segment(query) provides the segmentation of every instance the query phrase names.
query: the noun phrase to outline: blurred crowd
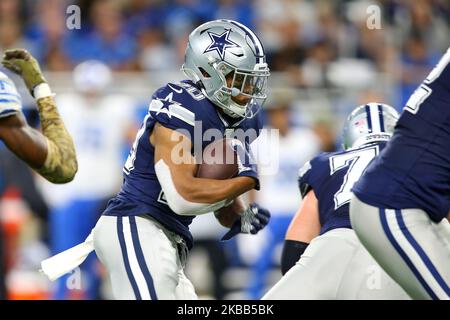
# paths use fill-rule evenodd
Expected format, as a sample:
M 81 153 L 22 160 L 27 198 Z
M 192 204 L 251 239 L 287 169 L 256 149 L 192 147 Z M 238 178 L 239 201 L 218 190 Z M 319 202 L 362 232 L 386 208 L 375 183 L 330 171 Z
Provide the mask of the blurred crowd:
M 296 87 L 318 87 L 349 86 L 370 80 L 373 72 L 387 72 L 399 82 L 406 95 L 447 46 L 450 11 L 450 3 L 445 0 L 316 1 L 300 0 L 213 0 L 209 1 L 191 0 L 37 0 L 2 0 L 0 4 L 0 51 L 12 47 L 27 47 L 49 71 L 70 71 L 80 62 L 90 59 L 99 59 L 117 71 L 167 71 L 176 69 L 182 63 L 187 35 L 198 25 L 208 20 L 220 18 L 230 18 L 241 22 L 254 30 L 262 39 L 268 54 L 268 59 L 271 69 L 288 73 L 290 84 Z M 80 29 L 69 29 L 66 24 L 69 16 L 75 11 L 65 11 L 73 3 L 81 9 Z M 371 24 L 380 30 L 367 27 Z M 379 9 L 369 9 L 375 4 Z M 341 72 L 343 68 L 353 72 Z M 380 17 L 372 16 L 379 13 Z
M 346 114 L 358 104 L 376 100 L 390 104 L 400 110 L 417 85 L 430 70 L 450 44 L 450 2 L 446 0 L 342 0 L 338 1 L 312 0 L 68 0 L 0 0 L 0 53 L 9 48 L 22 47 L 28 49 L 39 61 L 46 75 L 62 73 L 62 80 L 69 79 L 73 87 L 60 88 L 62 81 L 49 81 L 58 95 L 58 106 L 74 138 L 80 158 L 80 171 L 75 181 L 67 186 L 50 186 L 33 175 L 3 148 L 0 165 L 1 215 L 7 240 L 7 258 L 9 298 L 108 298 L 107 282 L 101 293 L 68 296 L 63 292 L 73 278 L 65 279 L 62 286 L 51 285 L 34 272 L 40 260 L 82 240 L 89 225 L 73 228 L 80 216 L 90 213 L 89 219 L 94 221 L 107 200 L 120 186 L 121 167 L 145 112 L 153 89 L 148 80 L 179 73 L 189 33 L 198 25 L 209 20 L 224 18 L 236 20 L 250 27 L 263 40 L 272 74 L 269 84 L 272 92 L 265 106 L 266 125 L 280 130 L 280 174 L 275 177 L 267 177 L 267 189 L 251 196 L 273 210 L 275 219 L 270 228 L 255 240 L 245 237 L 227 245 L 216 244 L 222 229 L 211 229 L 211 220 L 203 216 L 193 228 L 200 250 L 193 253 L 188 271 L 200 293 L 212 298 L 258 298 L 266 286 L 280 278 L 277 264 L 280 244 L 286 228 L 300 202 L 296 185 L 296 173 L 303 163 L 321 151 L 332 151 L 339 148 L 339 125 Z M 71 29 L 66 22 L 77 12 L 71 5 L 76 5 L 80 10 L 80 28 Z M 93 265 L 90 272 L 101 278 L 102 270 L 98 265 Z M 120 94 L 113 89 L 112 83 L 121 78 Z M 35 122 L 37 113 L 27 112 L 28 121 Z M 65 229 L 82 230 L 78 236 L 68 234 Z M 275 276 L 265 279 L 262 274 L 275 269 Z M 280 201 L 274 203 L 269 197 L 278 191 Z M 226 295 L 234 290 L 247 293 L 234 296 Z M 64 221 L 65 211 L 76 215 Z M 300 147 L 298 141 L 306 141 Z

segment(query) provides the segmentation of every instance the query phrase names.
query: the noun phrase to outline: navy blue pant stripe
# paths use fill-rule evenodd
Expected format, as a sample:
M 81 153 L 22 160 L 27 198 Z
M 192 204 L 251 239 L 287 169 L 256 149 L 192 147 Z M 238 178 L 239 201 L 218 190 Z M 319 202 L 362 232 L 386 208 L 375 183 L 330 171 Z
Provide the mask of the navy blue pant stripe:
M 436 268 L 423 249 L 419 244 L 414 238 L 407 228 L 405 224 L 400 210 L 396 210 L 396 217 L 401 230 L 410 244 L 411 244 L 422 260 L 430 272 L 446 294 L 450 296 L 450 289 Z
M 369 133 L 372 133 L 373 129 L 372 128 L 372 122 L 370 110 L 370 106 L 368 105 L 366 105 L 365 108 L 367 120 L 368 130 L 369 128 Z
M 384 121 L 382 107 L 379 103 L 378 108 L 378 110 L 380 126 L 380 130 L 383 132 L 385 132 Z
M 128 258 L 127 250 L 123 233 L 123 220 L 122 222 L 123 217 L 117 217 L 117 231 L 120 245 L 125 266 L 126 271 L 133 290 L 137 300 L 142 300 L 136 281 L 133 275 L 131 270 L 130 265 Z
M 395 239 L 390 230 L 387 222 L 385 209 L 380 208 L 380 218 L 383 229 L 387 237 L 395 249 L 399 254 L 404 261 L 424 288 L 429 295 L 434 299 L 438 299 L 437 295 L 435 294 L 425 281 L 414 265 Z
M 147 266 L 140 243 L 137 229 L 136 220 L 134 216 L 130 216 L 130 225 L 133 245 L 135 250 L 138 262 L 147 284 L 152 300 L 157 300 L 156 292 L 154 286 L 153 279 Z

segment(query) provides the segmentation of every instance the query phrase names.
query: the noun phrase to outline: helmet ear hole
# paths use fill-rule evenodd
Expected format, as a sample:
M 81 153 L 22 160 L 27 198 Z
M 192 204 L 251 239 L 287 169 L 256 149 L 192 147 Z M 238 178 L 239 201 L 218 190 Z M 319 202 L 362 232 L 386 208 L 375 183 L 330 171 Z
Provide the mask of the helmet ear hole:
M 208 78 L 212 77 L 211 76 L 208 72 L 201 67 L 198 67 L 198 68 L 203 76 L 203 77 Z

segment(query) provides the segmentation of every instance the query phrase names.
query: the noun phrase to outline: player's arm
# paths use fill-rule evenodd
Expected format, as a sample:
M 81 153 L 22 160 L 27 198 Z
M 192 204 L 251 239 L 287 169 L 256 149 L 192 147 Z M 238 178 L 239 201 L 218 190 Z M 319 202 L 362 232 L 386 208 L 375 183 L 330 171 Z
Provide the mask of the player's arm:
M 38 63 L 26 50 L 19 49 L 5 51 L 2 63 L 5 67 L 22 76 L 26 85 L 37 102 L 41 121 L 42 133 L 29 127 L 26 123 L 22 115 L 4 119 L 1 123 L 0 136 L 8 147 L 46 179 L 54 183 L 66 183 L 73 179 L 78 168 L 75 149 L 72 138 L 67 131 L 57 109 L 53 95 L 40 70 Z
M 33 168 L 36 169 L 41 167 L 45 161 L 47 152 L 46 142 L 41 133 L 27 125 L 23 115 L 20 111 L 19 113 L 0 119 L 0 138 L 9 149 Z
M 150 143 L 155 147 L 155 170 L 168 202 L 172 210 L 179 214 L 200 214 L 213 211 L 217 208 L 222 207 L 228 200 L 233 199 L 242 194 L 254 188 L 258 181 L 254 177 L 240 176 L 231 179 L 223 180 L 208 179 L 195 177 L 197 166 L 190 152 L 192 144 L 189 138 L 182 134 L 167 128 L 157 123 L 150 137 Z M 213 206 L 207 207 L 208 204 Z
M 319 217 L 318 201 L 312 188 L 305 196 L 299 209 L 291 222 L 286 234 L 285 241 L 282 253 L 281 264 L 282 274 L 284 275 L 300 258 L 313 238 L 319 235 L 321 227 Z
M 219 210 L 214 212 L 216 218 L 222 226 L 229 228 L 231 228 L 237 219 L 240 218 L 240 213 L 244 212 L 247 208 L 247 207 L 241 197 L 236 197 L 238 198 L 234 199 L 232 203 L 227 206 L 224 207 Z

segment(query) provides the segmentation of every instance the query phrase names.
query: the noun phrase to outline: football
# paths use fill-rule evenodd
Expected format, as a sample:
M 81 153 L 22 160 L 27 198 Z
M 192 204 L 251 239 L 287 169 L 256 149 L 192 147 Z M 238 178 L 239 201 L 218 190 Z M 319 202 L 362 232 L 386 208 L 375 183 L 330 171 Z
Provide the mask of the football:
M 222 140 L 217 140 L 208 145 L 203 151 L 202 163 L 198 165 L 197 177 L 202 178 L 216 179 L 220 180 L 234 178 L 238 173 L 237 156 L 235 151 L 231 146 L 231 139 L 220 139 Z

